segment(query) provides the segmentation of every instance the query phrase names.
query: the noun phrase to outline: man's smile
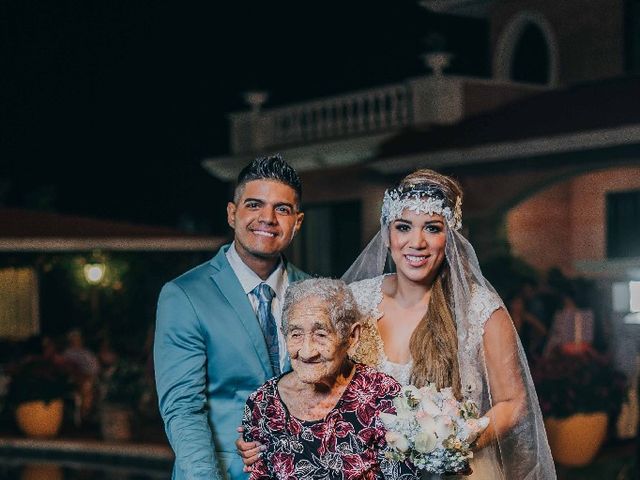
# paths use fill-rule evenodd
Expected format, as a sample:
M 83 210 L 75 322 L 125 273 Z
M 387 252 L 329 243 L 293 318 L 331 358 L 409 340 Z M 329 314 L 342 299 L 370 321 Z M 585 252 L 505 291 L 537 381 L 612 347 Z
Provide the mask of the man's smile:
M 250 229 L 250 230 L 253 234 L 270 238 L 273 238 L 277 236 L 277 233 L 272 231 L 257 229 Z

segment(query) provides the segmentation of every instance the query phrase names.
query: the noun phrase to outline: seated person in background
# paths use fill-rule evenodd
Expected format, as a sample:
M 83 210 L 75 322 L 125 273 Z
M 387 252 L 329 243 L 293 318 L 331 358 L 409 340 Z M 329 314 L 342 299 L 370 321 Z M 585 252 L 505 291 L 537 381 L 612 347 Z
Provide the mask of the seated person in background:
M 68 362 L 72 363 L 76 367 L 79 374 L 85 377 L 96 377 L 99 372 L 99 363 L 97 358 L 84 344 L 84 340 L 81 331 L 77 329 L 72 329 L 67 334 L 67 347 L 62 354 Z
M 74 366 L 70 366 L 68 361 L 61 352 L 60 344 L 60 340 L 49 336 L 43 336 L 41 340 L 42 348 L 42 357 L 53 364 L 69 371 Z
M 284 300 L 282 324 L 293 371 L 271 379 L 250 396 L 246 404 L 243 422 L 245 441 L 257 441 L 266 446 L 266 451 L 252 467 L 250 480 L 265 479 L 319 478 L 328 479 L 417 479 L 410 463 L 395 463 L 385 458 L 385 431 L 379 416 L 380 412 L 395 413 L 393 399 L 400 391 L 400 384 L 392 378 L 369 367 L 350 360 L 348 353 L 357 343 L 360 333 L 359 312 L 351 291 L 343 281 L 319 278 L 295 283 L 288 288 Z
M 562 295 L 563 307 L 555 313 L 548 340 L 545 349 L 545 356 L 558 346 L 562 347 L 567 353 L 575 353 L 592 347 L 594 336 L 594 315 L 592 310 L 580 308 L 576 305 L 575 297 L 575 293 L 572 289 L 567 287 L 566 291 Z
M 80 424 L 82 419 L 88 416 L 94 404 L 96 382 L 100 369 L 100 365 L 97 358 L 85 345 L 81 331 L 77 329 L 72 329 L 67 334 L 67 339 L 68 345 L 62 355 L 65 360 L 73 366 L 74 375 L 74 379 L 77 386 L 76 411 L 75 421 L 76 425 Z

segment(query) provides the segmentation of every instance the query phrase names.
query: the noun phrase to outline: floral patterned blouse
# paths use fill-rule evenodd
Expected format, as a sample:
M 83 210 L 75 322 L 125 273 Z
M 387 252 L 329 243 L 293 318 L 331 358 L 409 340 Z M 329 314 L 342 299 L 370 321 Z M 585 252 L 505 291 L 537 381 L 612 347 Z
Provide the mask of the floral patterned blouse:
M 387 447 L 384 428 L 379 418 L 380 412 L 395 413 L 393 399 L 400 391 L 400 385 L 391 377 L 362 364 L 356 364 L 353 376 L 335 407 L 322 420 L 304 421 L 292 416 L 278 393 L 277 384 L 279 378 L 271 379 L 250 396 L 245 405 L 243 424 L 246 441 L 259 441 L 268 448 L 253 466 L 250 480 L 269 479 L 294 480 L 310 479 L 355 480 L 393 479 L 412 480 L 417 478 L 411 465 L 405 462 L 394 462 L 384 458 Z

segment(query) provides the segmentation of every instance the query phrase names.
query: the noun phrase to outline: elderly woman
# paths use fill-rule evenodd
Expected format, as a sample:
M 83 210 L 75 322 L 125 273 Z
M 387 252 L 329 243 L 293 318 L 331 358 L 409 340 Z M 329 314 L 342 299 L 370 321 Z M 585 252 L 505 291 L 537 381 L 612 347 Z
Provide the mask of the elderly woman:
M 251 395 L 246 404 L 243 422 L 245 441 L 260 441 L 267 449 L 252 467 L 251 479 L 289 479 L 316 478 L 339 479 L 416 479 L 410 464 L 391 462 L 385 458 L 385 433 L 379 417 L 380 412 L 395 413 L 392 399 L 400 392 L 400 385 L 393 378 L 361 364 L 353 364 L 347 353 L 357 344 L 360 334 L 359 313 L 351 291 L 343 281 L 319 278 L 292 284 L 286 292 L 283 309 L 282 324 L 293 371 L 270 380 Z

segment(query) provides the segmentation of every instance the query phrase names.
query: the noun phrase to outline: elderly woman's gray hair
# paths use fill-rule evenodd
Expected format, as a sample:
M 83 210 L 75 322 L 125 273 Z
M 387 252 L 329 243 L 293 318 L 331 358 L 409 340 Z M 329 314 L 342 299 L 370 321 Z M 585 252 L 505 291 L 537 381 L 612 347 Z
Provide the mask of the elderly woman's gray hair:
M 294 309 L 305 301 L 312 298 L 320 300 L 325 307 L 331 323 L 341 340 L 346 340 L 353 325 L 360 321 L 360 313 L 351 290 L 345 282 L 341 280 L 326 278 L 314 278 L 292 283 L 285 292 L 282 319 L 282 326 L 283 332 L 287 332 L 289 316 Z

